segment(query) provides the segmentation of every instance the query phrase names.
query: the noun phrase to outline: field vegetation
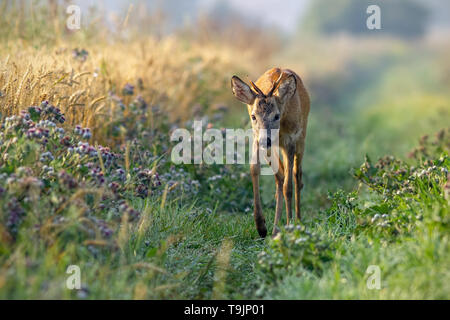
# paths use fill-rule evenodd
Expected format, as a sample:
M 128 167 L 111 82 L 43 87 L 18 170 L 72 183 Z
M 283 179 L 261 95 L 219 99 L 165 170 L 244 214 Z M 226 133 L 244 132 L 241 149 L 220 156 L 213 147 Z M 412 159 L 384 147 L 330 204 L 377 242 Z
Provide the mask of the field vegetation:
M 145 8 L 132 7 L 112 25 L 104 24 L 101 13 L 93 9 L 80 31 L 66 30 L 64 8 L 51 0 L 49 6 L 36 4 L 31 10 L 12 1 L 2 1 L 0 21 L 0 299 L 438 299 L 450 298 L 450 173 L 450 94 L 449 38 L 443 34 L 428 34 L 412 39 L 395 35 L 299 34 L 288 40 L 245 23 L 229 25 L 204 16 L 198 23 L 168 34 L 158 28 L 164 21 L 145 15 Z M 250 128 L 246 108 L 232 98 L 229 81 L 233 74 L 253 80 L 272 66 L 289 67 L 300 74 L 313 97 L 304 163 L 304 182 L 301 223 L 285 226 L 276 238 L 259 239 L 253 220 L 252 193 L 248 165 L 174 165 L 169 157 L 174 144 L 169 138 L 175 128 L 192 128 L 193 120 L 202 120 L 205 128 Z M 273 177 L 262 178 L 261 189 L 264 213 L 271 231 L 275 208 Z M 66 288 L 67 268 L 71 265 L 80 266 L 82 287 L 78 291 Z M 369 265 L 380 267 L 381 288 L 372 290 L 367 286 Z

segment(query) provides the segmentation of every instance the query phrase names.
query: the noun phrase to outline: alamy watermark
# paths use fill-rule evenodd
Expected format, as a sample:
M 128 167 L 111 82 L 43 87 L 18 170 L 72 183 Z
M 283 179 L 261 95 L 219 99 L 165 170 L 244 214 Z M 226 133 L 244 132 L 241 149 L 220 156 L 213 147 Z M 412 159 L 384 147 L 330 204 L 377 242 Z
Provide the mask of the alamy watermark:
M 77 265 L 71 265 L 67 267 L 66 273 L 71 275 L 66 279 L 66 285 L 67 289 L 72 290 L 77 289 L 77 290 L 81 289 L 81 271 L 79 266 Z
M 81 27 L 81 8 L 76 5 L 69 5 L 66 9 L 66 14 L 69 15 L 66 21 L 66 27 L 70 30 L 79 30 Z M 377 5 L 369 5 L 366 10 L 366 12 L 369 16 L 366 21 L 366 25 L 369 30 L 381 30 L 381 8 Z
M 375 289 L 380 290 L 381 288 L 381 270 L 379 266 L 377 265 L 369 265 L 366 271 L 366 274 L 370 274 L 370 275 L 367 280 L 366 284 L 368 289 L 371 290 Z
M 66 13 L 69 15 L 66 21 L 66 25 L 67 29 L 72 30 L 79 30 L 81 27 L 81 9 L 79 6 L 75 5 L 69 5 L 66 9 Z
M 178 128 L 173 131 L 170 137 L 170 141 L 175 142 L 179 142 L 172 148 L 171 158 L 172 162 L 176 164 L 237 164 L 249 164 L 266 163 L 269 167 L 263 166 L 261 169 L 261 175 L 272 175 L 278 171 L 279 167 L 279 147 L 278 142 L 279 130 L 271 129 L 270 133 L 260 131 L 261 136 L 271 136 L 271 144 L 270 148 L 258 144 L 254 138 L 253 129 L 225 129 L 221 130 L 212 128 L 207 129 L 203 132 L 203 125 L 202 121 L 193 121 L 193 133 L 184 128 Z M 248 162 L 246 162 L 246 158 L 247 150 L 249 150 Z
M 381 10 L 379 6 L 377 5 L 371 5 L 367 7 L 366 13 L 371 15 L 367 18 L 366 23 L 366 25 L 369 30 L 380 30 L 381 28 Z

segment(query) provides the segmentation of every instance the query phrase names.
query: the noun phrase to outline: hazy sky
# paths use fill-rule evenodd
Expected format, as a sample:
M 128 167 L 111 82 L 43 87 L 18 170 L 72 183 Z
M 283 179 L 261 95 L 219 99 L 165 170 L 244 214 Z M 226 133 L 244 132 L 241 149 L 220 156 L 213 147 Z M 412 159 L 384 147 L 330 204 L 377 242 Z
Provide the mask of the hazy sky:
M 129 4 L 143 1 L 147 3 L 149 7 L 164 7 L 168 14 L 172 14 L 172 24 L 177 25 L 182 24 L 184 20 L 189 20 L 201 11 L 206 10 L 217 4 L 229 6 L 238 12 L 262 23 L 268 25 L 274 25 L 285 31 L 294 31 L 297 27 L 301 16 L 305 11 L 309 3 L 315 0 L 71 0 L 72 3 L 80 5 L 82 9 L 93 5 L 105 8 L 110 12 L 114 12 L 120 15 L 127 11 Z M 432 8 L 432 22 L 436 25 L 443 25 L 450 26 L 450 0 L 427 0 L 427 4 Z M 65 0 L 59 0 L 62 4 Z
M 227 2 L 235 9 L 240 12 L 252 16 L 265 23 L 276 25 L 286 31 L 290 31 L 297 27 L 298 18 L 303 12 L 309 0 L 228 0 Z M 200 2 L 207 6 L 220 0 L 201 0 Z
M 298 22 L 298 18 L 304 11 L 306 4 L 311 0 L 196 0 L 200 10 L 209 8 L 220 2 L 226 3 L 238 12 L 258 20 L 263 24 L 274 25 L 286 31 L 293 31 L 297 26 Z M 113 11 L 117 12 L 127 8 L 130 3 L 136 3 L 140 0 L 73 0 L 71 2 L 79 5 L 84 8 L 94 5 Z M 152 5 L 163 4 L 170 7 L 175 12 L 177 12 L 176 16 L 184 15 L 186 17 L 191 16 L 195 13 L 190 5 L 190 0 L 143 0 Z

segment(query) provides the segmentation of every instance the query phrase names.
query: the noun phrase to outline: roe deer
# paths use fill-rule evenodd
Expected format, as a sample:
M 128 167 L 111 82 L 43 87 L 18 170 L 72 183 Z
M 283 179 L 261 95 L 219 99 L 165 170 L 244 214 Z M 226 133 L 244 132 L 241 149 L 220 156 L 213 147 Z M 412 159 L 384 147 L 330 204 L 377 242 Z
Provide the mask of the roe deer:
M 300 220 L 300 193 L 303 186 L 302 179 L 302 160 L 304 152 L 308 116 L 310 108 L 310 99 L 308 93 L 299 76 L 293 70 L 274 68 L 265 72 L 255 83 L 251 82 L 252 89 L 237 76 L 233 76 L 231 80 L 232 91 L 236 98 L 247 105 L 249 115 L 251 119 L 253 134 L 253 154 L 258 153 L 260 147 L 270 150 L 273 138 L 267 133 L 274 129 L 279 129 L 278 143 L 283 157 L 283 163 L 277 155 L 278 169 L 275 173 L 276 191 L 276 211 L 273 232 L 274 236 L 278 231 L 277 226 L 282 210 L 282 196 L 284 195 L 287 218 L 287 223 L 291 223 L 292 191 L 292 180 L 294 180 L 295 188 L 295 207 L 296 219 Z M 251 173 L 254 197 L 254 218 L 259 235 L 264 238 L 267 234 L 267 230 L 262 212 L 259 190 L 260 162 L 259 156 L 256 156 L 256 163 L 251 163 Z

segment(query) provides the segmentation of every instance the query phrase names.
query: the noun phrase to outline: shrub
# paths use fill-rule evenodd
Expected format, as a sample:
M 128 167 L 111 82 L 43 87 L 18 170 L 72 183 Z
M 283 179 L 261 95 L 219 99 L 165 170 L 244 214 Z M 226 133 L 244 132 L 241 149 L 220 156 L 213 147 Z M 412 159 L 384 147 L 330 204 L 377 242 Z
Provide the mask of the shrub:
M 267 248 L 259 254 L 259 270 L 264 280 L 269 282 L 278 280 L 289 274 L 301 274 L 304 269 L 320 274 L 323 270 L 324 264 L 332 259 L 333 254 L 331 242 L 329 240 L 322 238 L 316 233 L 310 231 L 304 226 L 297 226 L 289 225 L 274 238 L 270 242 Z

